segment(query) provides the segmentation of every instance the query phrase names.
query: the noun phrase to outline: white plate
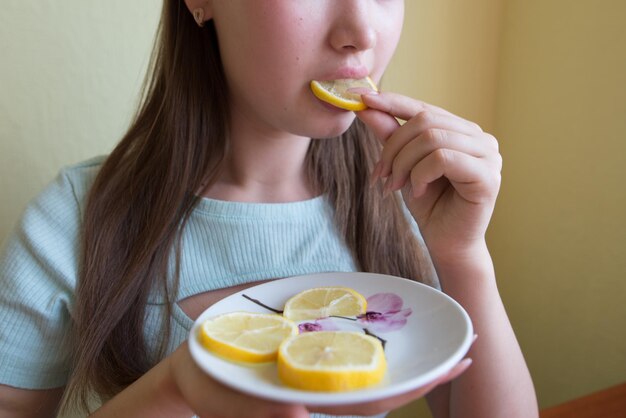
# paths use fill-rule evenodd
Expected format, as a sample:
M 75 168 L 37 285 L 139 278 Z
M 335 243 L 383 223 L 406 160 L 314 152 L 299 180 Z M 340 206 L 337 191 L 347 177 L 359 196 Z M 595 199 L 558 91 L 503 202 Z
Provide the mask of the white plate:
M 310 405 L 342 405 L 376 400 L 404 393 L 424 385 L 444 374 L 460 361 L 469 349 L 473 335 L 472 325 L 468 315 L 460 305 L 445 294 L 420 283 L 396 277 L 369 273 L 322 273 L 281 279 L 255 286 L 234 294 L 213 305 L 199 316 L 190 332 L 189 345 L 192 357 L 205 372 L 224 384 L 254 396 L 286 402 Z M 368 298 L 368 312 L 372 309 L 380 310 L 383 315 L 371 315 L 358 321 L 343 319 L 327 319 L 321 322 L 322 326 L 358 330 L 366 328 L 377 336 L 385 340 L 385 352 L 388 363 L 388 372 L 384 382 L 376 386 L 361 390 L 336 393 L 302 391 L 289 388 L 280 383 L 274 363 L 250 366 L 232 363 L 212 354 L 200 345 L 197 338 L 198 326 L 206 319 L 226 312 L 239 311 L 270 313 L 271 311 L 247 299 L 245 295 L 273 308 L 281 310 L 287 299 L 299 292 L 310 288 L 324 286 L 343 286 L 352 288 Z M 369 298 L 380 293 L 393 294 L 383 297 Z M 399 302 L 404 303 L 399 310 Z

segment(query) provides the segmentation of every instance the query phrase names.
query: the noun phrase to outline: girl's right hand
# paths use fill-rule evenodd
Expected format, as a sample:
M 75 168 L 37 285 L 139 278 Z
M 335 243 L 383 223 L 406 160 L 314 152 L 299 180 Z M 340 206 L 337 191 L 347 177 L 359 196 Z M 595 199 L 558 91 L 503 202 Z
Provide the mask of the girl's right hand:
M 309 414 L 304 406 L 293 404 L 285 404 L 253 397 L 230 388 L 214 380 L 197 366 L 191 356 L 186 341 L 170 357 L 170 372 L 175 388 L 186 403 L 197 415 L 203 418 L 308 418 Z

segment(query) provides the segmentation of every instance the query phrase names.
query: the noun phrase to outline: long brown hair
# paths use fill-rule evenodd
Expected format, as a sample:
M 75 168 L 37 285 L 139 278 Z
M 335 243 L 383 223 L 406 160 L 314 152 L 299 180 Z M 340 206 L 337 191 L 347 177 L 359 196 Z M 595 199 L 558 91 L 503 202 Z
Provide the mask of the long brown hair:
M 143 331 L 145 310 L 149 292 L 156 290 L 164 293 L 168 302 L 162 351 L 166 345 L 170 314 L 178 286 L 176 268 L 172 287 L 168 286 L 169 263 L 173 255 L 177 267 L 180 253 L 180 233 L 199 199 L 194 192 L 215 181 L 228 148 L 229 101 L 214 27 L 209 20 L 203 29 L 198 28 L 182 0 L 165 0 L 158 33 L 140 107 L 127 133 L 102 166 L 89 194 L 84 217 L 82 240 L 82 261 L 76 299 L 72 374 L 62 404 L 63 410 L 86 409 L 89 396 L 94 392 L 106 399 L 122 390 L 141 376 L 151 367 Z M 338 138 L 312 141 L 308 155 L 308 168 L 312 185 L 327 196 L 336 213 L 336 223 L 361 270 L 391 274 L 420 280 L 423 276 L 420 265 L 423 249 L 414 237 L 398 197 L 383 199 L 380 190 L 370 189 L 367 178 L 380 154 L 380 146 L 365 126 L 356 120 L 348 131 Z

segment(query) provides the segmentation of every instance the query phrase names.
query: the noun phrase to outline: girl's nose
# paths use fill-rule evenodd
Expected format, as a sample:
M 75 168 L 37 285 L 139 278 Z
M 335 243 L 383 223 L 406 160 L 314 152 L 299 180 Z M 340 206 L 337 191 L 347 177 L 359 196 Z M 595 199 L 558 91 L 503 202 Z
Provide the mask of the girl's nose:
M 360 0 L 341 0 L 334 3 L 335 16 L 331 31 L 330 40 L 332 47 L 339 51 L 360 51 L 374 48 L 377 39 L 375 27 L 373 26 L 374 18 L 370 12 L 370 8 L 368 1 Z

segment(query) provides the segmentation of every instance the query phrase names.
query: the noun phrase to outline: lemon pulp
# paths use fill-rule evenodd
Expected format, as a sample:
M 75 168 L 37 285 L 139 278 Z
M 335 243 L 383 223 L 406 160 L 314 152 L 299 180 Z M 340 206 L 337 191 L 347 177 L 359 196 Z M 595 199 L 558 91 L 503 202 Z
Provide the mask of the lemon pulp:
M 381 342 L 374 337 L 356 332 L 338 331 L 322 331 L 306 333 L 287 338 L 280 346 L 278 353 L 277 364 L 279 377 L 285 385 L 302 390 L 334 392 L 354 390 L 371 386 L 381 382 L 386 372 L 387 365 Z
M 294 322 L 280 315 L 239 312 L 232 312 L 209 319 L 202 323 L 198 333 L 199 340 L 204 347 L 210 351 L 232 361 L 255 363 L 270 362 L 276 359 L 278 347 L 283 340 L 298 333 L 298 327 Z
M 366 312 L 367 302 L 363 296 L 354 290 L 346 287 L 320 287 L 306 290 L 299 293 L 288 300 L 284 306 L 283 315 L 291 320 L 296 321 L 323 318 L 331 316 L 355 316 L 360 315 Z

